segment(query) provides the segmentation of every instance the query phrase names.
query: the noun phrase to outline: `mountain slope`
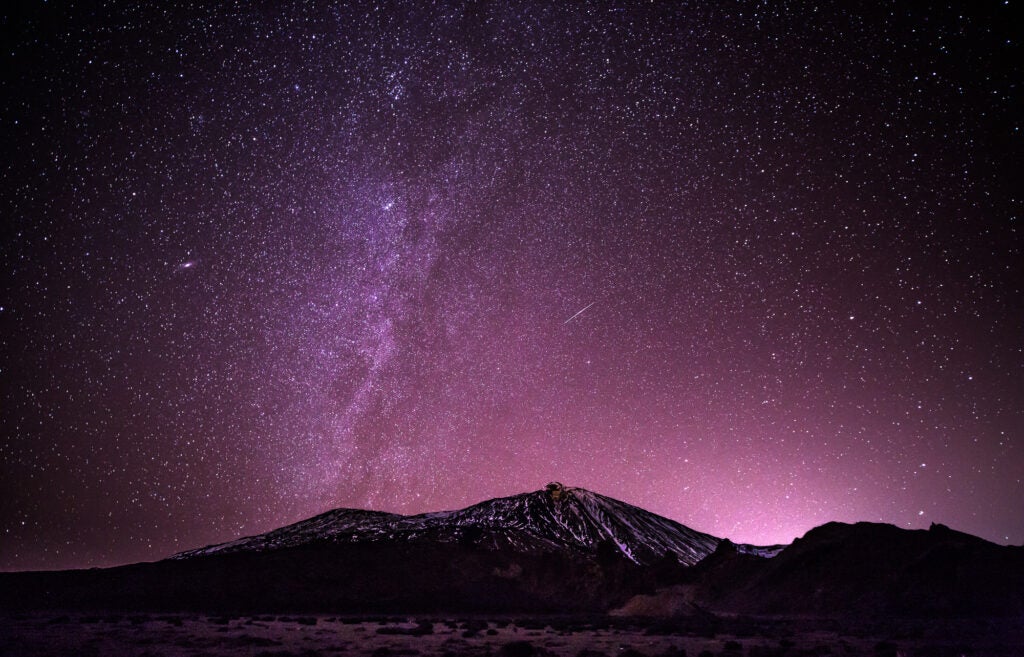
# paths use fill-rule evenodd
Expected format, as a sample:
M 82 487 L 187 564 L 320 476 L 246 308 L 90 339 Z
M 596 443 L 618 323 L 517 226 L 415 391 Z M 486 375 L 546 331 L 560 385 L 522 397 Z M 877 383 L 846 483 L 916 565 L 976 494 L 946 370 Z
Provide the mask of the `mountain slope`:
M 459 510 L 406 516 L 381 512 L 337 509 L 267 533 L 181 553 L 172 558 L 184 559 L 210 555 L 268 551 L 323 542 L 353 544 L 385 542 L 454 543 L 529 554 L 560 552 L 595 555 L 601 546 L 615 551 L 636 564 L 650 564 L 670 553 L 682 564 L 693 565 L 714 551 L 721 539 L 691 529 L 681 524 L 626 503 L 579 488 L 565 487 L 556 482 L 539 491 L 490 500 Z
M 895 617 L 908 616 L 943 617 L 1000 616 L 1024 617 L 1024 547 L 999 545 L 936 524 L 929 530 L 908 530 L 885 524 L 863 522 L 852 524 L 832 522 L 813 529 L 772 559 L 757 559 L 738 553 L 725 541 L 716 552 L 693 569 L 691 576 L 696 585 L 690 595 L 706 608 L 734 613 Z

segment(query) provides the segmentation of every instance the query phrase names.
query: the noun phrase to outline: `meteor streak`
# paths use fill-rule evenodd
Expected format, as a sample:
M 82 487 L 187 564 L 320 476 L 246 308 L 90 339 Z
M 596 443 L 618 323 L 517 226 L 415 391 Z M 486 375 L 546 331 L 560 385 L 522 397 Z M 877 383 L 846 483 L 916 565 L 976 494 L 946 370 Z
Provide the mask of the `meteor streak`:
M 577 312 L 565 321 L 563 325 L 567 324 L 574 319 L 583 313 L 595 304 L 597 302 L 593 302 L 588 305 Z

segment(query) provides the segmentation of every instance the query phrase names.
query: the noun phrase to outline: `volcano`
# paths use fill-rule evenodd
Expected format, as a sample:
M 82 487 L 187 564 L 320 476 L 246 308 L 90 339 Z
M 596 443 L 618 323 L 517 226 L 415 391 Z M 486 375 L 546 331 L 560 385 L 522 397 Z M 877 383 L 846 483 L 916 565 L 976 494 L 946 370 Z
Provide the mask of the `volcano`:
M 484 501 L 464 509 L 407 516 L 389 513 L 350 509 L 336 509 L 267 533 L 180 553 L 173 559 L 181 559 L 249 552 L 264 552 L 316 543 L 369 544 L 385 542 L 430 543 L 472 545 L 495 551 L 534 554 L 561 552 L 586 557 L 595 555 L 602 544 L 635 564 L 647 565 L 671 555 L 681 564 L 692 565 L 714 552 L 721 540 L 635 506 L 581 488 L 569 487 L 553 481 L 542 490 Z M 779 550 L 781 545 L 764 548 L 742 545 L 740 551 L 769 555 Z
M 371 510 L 338 509 L 265 533 L 180 553 L 162 561 L 101 570 L 10 574 L 6 578 L 8 598 L 0 587 L 0 606 L 31 607 L 257 610 L 331 610 L 355 613 L 405 611 L 501 611 L 562 612 L 604 610 L 656 585 L 660 573 L 674 573 L 698 563 L 715 552 L 724 541 L 638 507 L 586 490 L 553 482 L 540 490 L 485 501 L 463 509 L 407 516 Z M 763 556 L 773 554 L 783 547 L 734 546 L 736 552 Z

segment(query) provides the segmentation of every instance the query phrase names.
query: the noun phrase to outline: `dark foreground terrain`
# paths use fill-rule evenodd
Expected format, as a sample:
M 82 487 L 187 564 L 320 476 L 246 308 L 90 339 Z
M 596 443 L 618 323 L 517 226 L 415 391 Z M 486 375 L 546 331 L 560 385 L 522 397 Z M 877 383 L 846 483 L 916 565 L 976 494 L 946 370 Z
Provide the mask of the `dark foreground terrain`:
M 564 657 L 671 657 L 728 657 L 869 656 L 944 657 L 967 656 L 1016 657 L 1024 654 L 1024 632 L 1018 623 L 1003 621 L 905 621 L 889 624 L 842 625 L 827 621 L 704 618 L 698 621 L 639 621 L 603 617 L 483 618 L 458 619 L 401 617 L 372 619 L 329 616 L 213 616 L 194 614 L 132 614 L 108 613 L 100 615 L 33 613 L 0 616 L 0 656 L 27 657 L 46 655 L 229 656 L 280 657 L 326 655 L 404 656 L 429 655 L 523 657 L 546 655 Z
M 737 546 L 620 502 L 554 482 L 542 491 L 487 501 L 464 510 L 408 517 L 340 509 L 263 535 L 183 553 L 174 558 L 107 569 L 0 574 L 0 657 L 44 655 L 235 655 L 288 657 L 298 655 L 459 655 L 607 657 L 792 657 L 857 655 L 897 657 L 1024 657 L 1024 546 L 1002 546 L 938 525 L 919 531 L 872 523 L 822 525 L 786 547 Z

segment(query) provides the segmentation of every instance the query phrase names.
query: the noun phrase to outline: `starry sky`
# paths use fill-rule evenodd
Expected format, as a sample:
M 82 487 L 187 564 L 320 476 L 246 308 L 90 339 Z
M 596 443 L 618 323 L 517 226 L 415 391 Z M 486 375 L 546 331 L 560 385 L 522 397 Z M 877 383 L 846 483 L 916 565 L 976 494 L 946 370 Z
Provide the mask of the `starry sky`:
M 3 14 L 0 194 L 0 570 L 87 567 L 161 558 L 174 552 L 268 530 L 341 505 L 409 513 L 460 507 L 560 481 L 630 502 L 712 534 L 755 543 L 787 542 L 822 522 L 871 520 L 918 529 L 936 521 L 1001 543 L 1024 544 L 1024 241 L 1021 234 L 1022 126 L 1020 27 L 1008 2 L 918 7 L 894 3 L 511 2 L 95 3 L 26 3 Z

